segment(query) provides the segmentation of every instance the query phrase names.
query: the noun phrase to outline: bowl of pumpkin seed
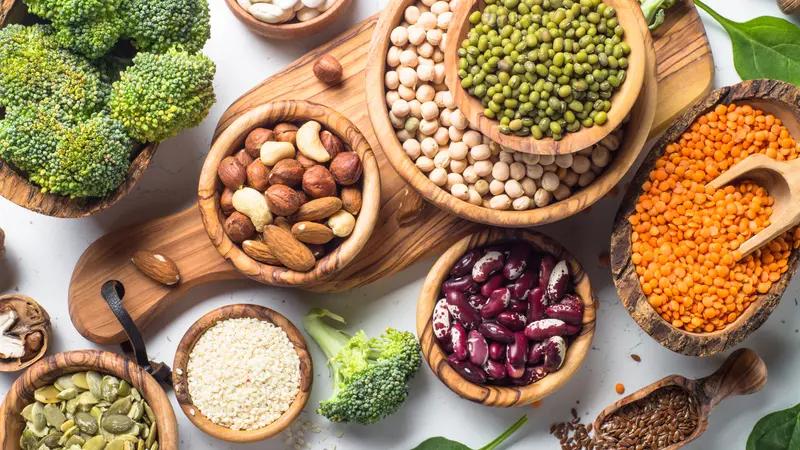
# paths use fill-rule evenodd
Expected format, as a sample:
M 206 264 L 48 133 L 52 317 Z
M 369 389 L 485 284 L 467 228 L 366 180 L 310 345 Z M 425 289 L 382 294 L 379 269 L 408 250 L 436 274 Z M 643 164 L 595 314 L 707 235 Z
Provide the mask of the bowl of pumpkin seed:
M 34 364 L 12 386 L 0 408 L 0 450 L 178 450 L 178 443 L 176 417 L 167 396 L 155 379 L 131 360 L 113 353 L 98 351 L 75 351 L 56 354 Z

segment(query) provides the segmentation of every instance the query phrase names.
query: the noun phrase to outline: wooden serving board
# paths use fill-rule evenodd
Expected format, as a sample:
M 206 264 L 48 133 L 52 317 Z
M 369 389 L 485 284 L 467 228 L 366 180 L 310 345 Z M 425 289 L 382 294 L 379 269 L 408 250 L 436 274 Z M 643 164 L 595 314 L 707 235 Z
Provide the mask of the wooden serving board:
M 283 99 L 309 100 L 332 107 L 353 121 L 367 138 L 377 157 L 381 172 L 381 210 L 378 222 L 366 251 L 339 274 L 323 282 L 304 288 L 324 292 L 341 292 L 365 285 L 399 272 L 419 260 L 440 253 L 459 239 L 484 227 L 448 214 L 425 203 L 395 172 L 385 157 L 367 115 L 364 75 L 372 34 L 378 19 L 376 15 L 308 54 L 245 94 L 228 109 L 219 122 L 215 136 L 219 136 L 237 117 L 257 105 Z M 197 206 L 174 215 L 146 222 L 103 236 L 88 248 L 76 265 L 69 289 L 69 309 L 72 320 L 78 331 L 89 340 L 101 344 L 120 343 L 126 339 L 123 331 L 100 295 L 100 286 L 109 279 L 121 280 L 126 289 L 125 305 L 139 327 L 145 327 L 154 317 L 195 286 L 217 280 L 246 278 L 218 253 L 207 236 Z M 658 107 L 651 136 L 657 135 L 676 117 L 712 88 L 714 73 L 713 58 L 702 21 L 689 0 L 684 1 L 671 10 L 666 23 L 655 33 L 658 80 Z M 151 249 L 168 256 L 177 262 L 183 280 L 173 288 L 161 285 L 140 274 L 130 261 L 131 254 L 140 249 Z M 344 67 L 344 81 L 332 87 L 318 81 L 311 70 L 314 62 L 322 53 L 331 53 Z

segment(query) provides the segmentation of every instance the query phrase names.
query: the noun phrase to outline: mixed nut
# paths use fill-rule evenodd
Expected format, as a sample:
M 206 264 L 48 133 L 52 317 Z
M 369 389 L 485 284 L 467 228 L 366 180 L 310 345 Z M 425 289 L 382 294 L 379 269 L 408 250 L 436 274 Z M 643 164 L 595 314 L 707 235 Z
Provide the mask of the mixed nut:
M 359 155 L 347 147 L 338 136 L 326 130 L 316 121 L 307 121 L 298 125 L 287 123 L 278 124 L 273 129 L 257 128 L 249 133 L 243 150 L 222 160 L 218 167 L 218 176 L 225 188 L 220 197 L 220 206 L 225 217 L 224 230 L 230 239 L 241 246 L 249 257 L 266 264 L 284 266 L 293 270 L 306 272 L 312 269 L 318 260 L 330 252 L 352 233 L 362 204 L 361 180 L 363 168 Z
M 47 349 L 51 333 L 51 327 L 50 318 L 47 312 L 32 300 L 21 296 L 8 296 L 0 299 L 0 371 L 10 371 L 19 370 L 31 364 L 43 356 Z
M 319 16 L 330 9 L 338 0 L 237 0 L 238 4 L 251 15 L 258 20 L 270 24 L 279 24 L 289 22 L 295 19 L 299 22 L 306 22 Z
M 25 407 L 20 414 L 27 424 L 20 438 L 20 450 L 159 450 L 156 416 L 141 394 L 126 381 L 112 376 L 90 371 L 64 375 L 58 378 L 54 384 L 37 389 L 34 394 L 35 402 Z
M 433 332 L 447 355 L 449 364 L 463 377 L 472 383 L 483 384 L 524 386 L 531 384 L 560 369 L 564 362 L 568 346 L 582 328 L 584 306 L 582 300 L 572 293 L 568 262 L 556 260 L 552 255 L 543 254 L 525 241 L 493 244 L 468 251 L 451 269 L 441 288 L 443 296 L 435 305 L 432 320 Z

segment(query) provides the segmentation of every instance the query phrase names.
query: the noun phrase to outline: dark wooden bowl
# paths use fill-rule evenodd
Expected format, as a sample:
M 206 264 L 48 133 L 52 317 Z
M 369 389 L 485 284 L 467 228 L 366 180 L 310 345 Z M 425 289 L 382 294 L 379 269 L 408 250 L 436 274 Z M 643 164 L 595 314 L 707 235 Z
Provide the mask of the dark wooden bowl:
M 588 277 L 581 265 L 572 254 L 551 238 L 534 231 L 490 228 L 478 233 L 465 237 L 449 248 L 436 262 L 424 282 L 417 306 L 417 330 L 424 356 L 435 375 L 449 388 L 463 398 L 488 406 L 497 407 L 515 407 L 527 405 L 544 398 L 561 389 L 578 370 L 590 349 L 595 331 L 596 315 L 595 297 Z M 494 243 L 514 240 L 522 240 L 529 243 L 544 253 L 549 253 L 558 259 L 567 261 L 576 295 L 582 299 L 585 309 L 581 332 L 568 349 L 564 363 L 560 370 L 531 385 L 523 387 L 506 387 L 475 384 L 464 379 L 447 363 L 447 357 L 433 333 L 432 316 L 435 305 L 438 300 L 442 282 L 446 279 L 453 264 L 470 249 Z
M 367 104 L 370 120 L 377 136 L 381 136 L 381 146 L 388 160 L 398 174 L 424 198 L 443 210 L 475 222 L 504 227 L 526 227 L 551 223 L 571 216 L 583 210 L 602 198 L 616 185 L 635 162 L 646 142 L 655 114 L 657 99 L 656 58 L 651 35 L 647 32 L 644 36 L 646 57 L 644 85 L 642 92 L 631 111 L 631 119 L 626 126 L 624 139 L 611 164 L 594 182 L 565 200 L 544 207 L 523 211 L 502 211 L 489 209 L 460 200 L 432 182 L 427 175 L 421 172 L 403 149 L 390 122 L 385 97 L 385 90 L 386 54 L 391 44 L 390 33 L 402 21 L 405 8 L 416 0 L 391 0 L 381 15 L 374 32 L 366 70 L 366 84 Z M 648 29 L 642 17 L 640 26 L 644 32 Z
M 18 294 L 12 294 L 4 296 L 0 296 L 0 311 L 6 305 L 11 304 L 18 313 L 24 308 L 28 319 L 37 323 L 31 330 L 40 331 L 43 336 L 42 346 L 37 355 L 27 360 L 20 359 L 12 360 L 0 360 L 0 372 L 14 372 L 22 370 L 32 365 L 43 358 L 47 352 L 52 342 L 52 327 L 49 315 L 46 310 L 30 297 Z M 19 314 L 21 319 L 24 314 Z
M 745 82 L 713 91 L 689 110 L 669 128 L 648 155 L 635 176 L 616 216 L 611 242 L 611 258 L 613 277 L 623 305 L 641 328 L 662 345 L 675 352 L 692 356 L 706 356 L 715 354 L 737 345 L 762 325 L 777 306 L 800 262 L 797 251 L 792 252 L 789 262 L 789 270 L 772 287 L 766 294 L 761 295 L 731 324 L 724 329 L 708 333 L 692 333 L 675 328 L 661 317 L 649 303 L 641 288 L 635 266 L 631 261 L 631 226 L 628 219 L 635 210 L 643 182 L 647 180 L 656 162 L 664 153 L 667 146 L 676 141 L 693 122 L 719 104 L 745 102 L 773 114 L 781 119 L 795 138 L 800 138 L 800 88 L 787 83 L 773 80 L 757 80 Z
M 53 383 L 59 377 L 65 374 L 92 370 L 104 374 L 108 374 L 127 381 L 139 391 L 154 411 L 159 434 L 158 440 L 160 450 L 177 450 L 179 446 L 177 422 L 170 402 L 161 386 L 143 369 L 127 358 L 113 353 L 89 350 L 60 353 L 49 357 L 36 363 L 14 382 L 0 409 L 0 450 L 19 450 L 19 442 L 21 434 L 25 427 L 25 420 L 19 415 L 23 408 L 34 401 L 34 390 Z
M 242 8 L 236 0 L 225 0 L 229 8 L 233 13 L 249 30 L 266 38 L 280 40 L 291 40 L 303 38 L 316 34 L 340 18 L 351 4 L 352 0 L 339 0 L 329 9 L 315 18 L 304 22 L 292 21 L 281 24 L 269 24 L 261 21 L 255 18 L 247 11 Z
M 204 432 L 216 438 L 230 442 L 242 443 L 260 441 L 275 436 L 288 427 L 299 415 L 308 401 L 313 380 L 313 366 L 306 342 L 300 331 L 284 316 L 270 309 L 256 305 L 238 304 L 224 307 L 211 311 L 192 325 L 180 342 L 175 356 L 173 378 L 175 393 L 181 408 L 192 423 Z M 278 419 L 266 427 L 260 429 L 247 431 L 237 431 L 215 424 L 205 417 L 199 409 L 194 406 L 188 388 L 188 361 L 194 346 L 206 330 L 224 320 L 243 317 L 252 318 L 273 323 L 285 331 L 296 350 L 300 359 L 301 380 L 299 393 L 288 410 Z
M 311 102 L 290 100 L 264 104 L 253 108 L 235 120 L 215 141 L 207 157 L 201 173 L 199 185 L 199 204 L 205 227 L 213 243 L 220 253 L 245 275 L 259 282 L 274 285 L 297 286 L 318 282 L 338 272 L 353 260 L 366 244 L 375 226 L 380 206 L 380 174 L 376 158 L 366 138 L 350 120 L 328 107 Z M 361 157 L 363 167 L 362 190 L 363 204 L 352 233 L 339 247 L 318 261 L 310 272 L 293 271 L 287 268 L 268 265 L 257 261 L 246 255 L 239 245 L 230 240 L 223 228 L 225 217 L 221 210 L 219 199 L 222 188 L 217 172 L 219 162 L 243 148 L 245 140 L 250 131 L 258 127 L 268 127 L 280 123 L 301 120 L 315 120 L 340 139 Z

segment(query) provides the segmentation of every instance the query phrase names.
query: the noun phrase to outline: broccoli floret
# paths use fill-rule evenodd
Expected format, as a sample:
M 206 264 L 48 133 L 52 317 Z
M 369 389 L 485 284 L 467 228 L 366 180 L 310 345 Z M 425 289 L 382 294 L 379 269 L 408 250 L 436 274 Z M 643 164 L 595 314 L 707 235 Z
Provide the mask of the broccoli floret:
M 210 12 L 207 0 L 123 0 L 120 9 L 120 15 L 125 21 L 125 35 L 131 39 L 138 50 L 162 53 L 177 45 L 192 53 L 200 51 L 210 37 Z
M 370 339 L 361 331 L 352 336 L 327 324 L 323 319 L 327 317 L 343 324 L 343 318 L 324 309 L 312 309 L 304 318 L 304 328 L 328 357 L 328 364 L 332 371 L 334 387 L 332 398 L 321 402 L 317 412 L 334 422 L 355 423 L 366 425 L 375 423 L 396 412 L 408 396 L 408 384 L 421 366 L 420 344 L 412 333 L 389 329 L 379 337 Z
M 665 20 L 665 10 L 674 6 L 677 0 L 639 0 L 644 14 L 650 30 L 655 30 L 663 24 Z
M 121 0 L 26 0 L 30 11 L 39 16 L 50 20 L 57 31 L 56 40 L 63 47 L 94 59 L 106 54 L 117 42 L 123 30 L 123 22 L 119 15 L 117 9 Z
M 115 45 L 121 34 L 123 22 L 120 18 L 114 15 L 104 20 L 83 23 L 75 25 L 57 26 L 56 41 L 63 47 L 82 54 L 91 59 L 95 59 L 104 56 Z
M 56 24 L 63 25 L 85 23 L 91 21 L 96 21 L 115 13 L 121 0 L 25 0 L 30 13 L 49 20 Z
M 182 130 L 195 127 L 206 117 L 215 100 L 213 81 L 216 69 L 214 63 L 208 58 L 201 54 L 194 55 L 178 49 L 173 49 L 163 54 L 144 52 L 136 55 L 131 66 L 121 74 L 121 79 L 113 84 L 109 105 L 112 117 L 123 122 L 128 130 L 129 136 L 140 142 L 160 142 L 173 136 Z

